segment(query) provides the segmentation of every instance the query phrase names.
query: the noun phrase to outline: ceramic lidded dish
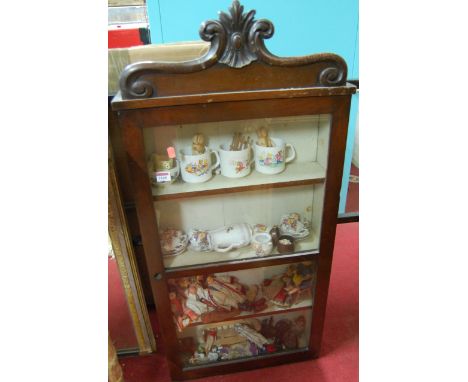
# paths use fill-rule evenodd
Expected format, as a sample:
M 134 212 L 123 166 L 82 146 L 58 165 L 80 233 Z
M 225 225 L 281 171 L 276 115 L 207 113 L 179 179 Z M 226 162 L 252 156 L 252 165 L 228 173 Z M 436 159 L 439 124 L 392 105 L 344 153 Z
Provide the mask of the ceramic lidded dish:
M 279 253 L 293 253 L 295 248 L 294 241 L 295 243 L 295 238 L 289 235 L 282 235 L 278 237 L 277 249 Z

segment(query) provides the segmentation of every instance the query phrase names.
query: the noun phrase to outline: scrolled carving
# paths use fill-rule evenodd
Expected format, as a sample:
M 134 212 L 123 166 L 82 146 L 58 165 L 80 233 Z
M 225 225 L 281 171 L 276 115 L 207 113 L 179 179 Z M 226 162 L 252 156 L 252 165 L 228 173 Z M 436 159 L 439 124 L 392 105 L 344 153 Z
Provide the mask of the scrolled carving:
M 331 66 L 322 70 L 319 75 L 319 83 L 324 86 L 336 86 L 342 84 L 346 78 L 346 72 L 335 66 Z
M 274 33 L 274 26 L 272 22 L 266 19 L 262 19 L 260 20 L 256 20 L 253 25 L 249 32 L 249 44 L 254 51 L 257 52 L 268 51 L 264 44 L 263 40 L 268 39 L 272 37 Z
M 315 86 L 323 86 L 328 87 L 345 85 L 347 76 L 347 65 L 341 57 L 334 54 L 319 54 L 297 57 L 279 57 L 269 52 L 263 41 L 272 37 L 274 33 L 274 25 L 267 19 L 254 20 L 255 10 L 244 13 L 244 8 L 238 0 L 234 0 L 228 13 L 219 12 L 219 20 L 209 20 L 202 23 L 199 32 L 201 39 L 210 43 L 210 47 L 203 57 L 193 60 L 177 63 L 143 62 L 132 64 L 126 67 L 122 73 L 120 80 L 120 86 L 123 99 L 156 97 L 157 93 L 155 82 L 158 74 L 192 73 L 206 69 L 218 63 L 237 69 L 244 67 L 255 61 L 261 62 L 272 66 L 293 67 L 317 64 L 319 70 Z

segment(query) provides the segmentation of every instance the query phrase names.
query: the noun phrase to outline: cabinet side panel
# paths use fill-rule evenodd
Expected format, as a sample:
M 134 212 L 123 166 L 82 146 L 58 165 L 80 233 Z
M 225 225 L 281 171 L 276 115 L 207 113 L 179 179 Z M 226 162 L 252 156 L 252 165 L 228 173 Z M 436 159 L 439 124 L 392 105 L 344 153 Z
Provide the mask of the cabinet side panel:
M 181 375 L 181 367 L 178 361 L 178 351 L 176 334 L 176 329 L 171 316 L 171 310 L 167 285 L 159 244 L 159 238 L 150 185 L 147 171 L 141 122 L 138 112 L 121 112 L 119 115 L 123 132 L 125 150 L 135 194 L 136 207 L 145 253 L 145 259 L 151 281 L 151 286 L 156 305 L 161 331 L 165 346 L 169 366 L 173 379 Z
M 320 251 L 318 269 L 316 295 L 312 320 L 312 331 L 310 343 L 310 348 L 314 356 L 318 356 L 320 352 L 328 293 L 335 237 L 339 200 L 339 195 L 343 170 L 344 155 L 346 144 L 350 102 L 350 96 L 344 97 L 334 97 L 335 106 L 331 118 L 330 141 L 328 160 L 325 195 L 324 198 L 324 210 L 320 240 Z

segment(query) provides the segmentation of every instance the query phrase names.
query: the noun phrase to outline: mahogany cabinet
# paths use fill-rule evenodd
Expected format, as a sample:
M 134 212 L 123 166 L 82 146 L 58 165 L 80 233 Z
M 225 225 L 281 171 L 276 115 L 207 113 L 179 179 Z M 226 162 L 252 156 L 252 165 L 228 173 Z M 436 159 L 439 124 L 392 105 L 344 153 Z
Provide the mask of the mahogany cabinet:
M 347 65 L 341 57 L 328 53 L 297 57 L 277 57 L 267 50 L 263 41 L 273 36 L 274 25 L 266 19 L 255 20 L 255 11 L 246 12 L 236 0 L 226 12 L 220 12 L 219 19 L 202 22 L 199 35 L 211 46 L 201 58 L 179 63 L 139 61 L 126 67 L 120 77 L 120 91 L 111 102 L 121 132 L 146 262 L 172 379 L 180 380 L 305 360 L 319 357 L 331 268 L 351 96 L 356 88 L 347 82 Z

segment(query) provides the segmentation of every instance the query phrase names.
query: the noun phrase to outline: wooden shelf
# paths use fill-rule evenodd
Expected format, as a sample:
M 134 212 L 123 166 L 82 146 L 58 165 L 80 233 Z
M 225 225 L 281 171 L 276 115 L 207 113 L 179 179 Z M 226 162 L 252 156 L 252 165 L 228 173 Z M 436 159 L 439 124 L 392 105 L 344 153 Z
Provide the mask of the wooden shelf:
M 271 255 L 263 257 L 256 256 L 255 252 L 250 245 L 242 248 L 224 253 L 212 252 L 199 252 L 188 250 L 181 254 L 176 256 L 166 257 L 163 258 L 165 268 L 167 269 L 174 268 L 205 264 L 219 263 L 249 259 L 264 260 L 275 258 L 275 255 L 280 255 L 275 248 Z M 295 243 L 295 252 L 318 250 L 319 244 L 319 236 L 313 231 L 311 231 L 310 235 L 306 238 Z
M 273 175 L 262 174 L 254 170 L 247 176 L 242 178 L 228 178 L 221 175 L 214 175 L 208 182 L 194 184 L 192 183 L 186 183 L 179 179 L 172 184 L 162 185 L 152 188 L 153 200 L 159 201 L 190 197 L 222 194 L 232 192 L 240 192 L 264 189 L 309 185 L 325 181 L 325 170 L 318 162 L 294 162 L 286 165 L 286 169 L 282 173 Z
M 240 320 L 244 319 L 253 318 L 278 314 L 282 314 L 311 309 L 313 305 L 313 299 L 308 299 L 296 304 L 289 308 L 282 308 L 270 303 L 267 309 L 260 312 L 255 313 L 247 312 L 241 312 L 239 315 L 221 320 L 206 322 L 195 322 L 187 326 L 184 330 L 191 327 L 203 325 L 210 325 L 214 324 Z

